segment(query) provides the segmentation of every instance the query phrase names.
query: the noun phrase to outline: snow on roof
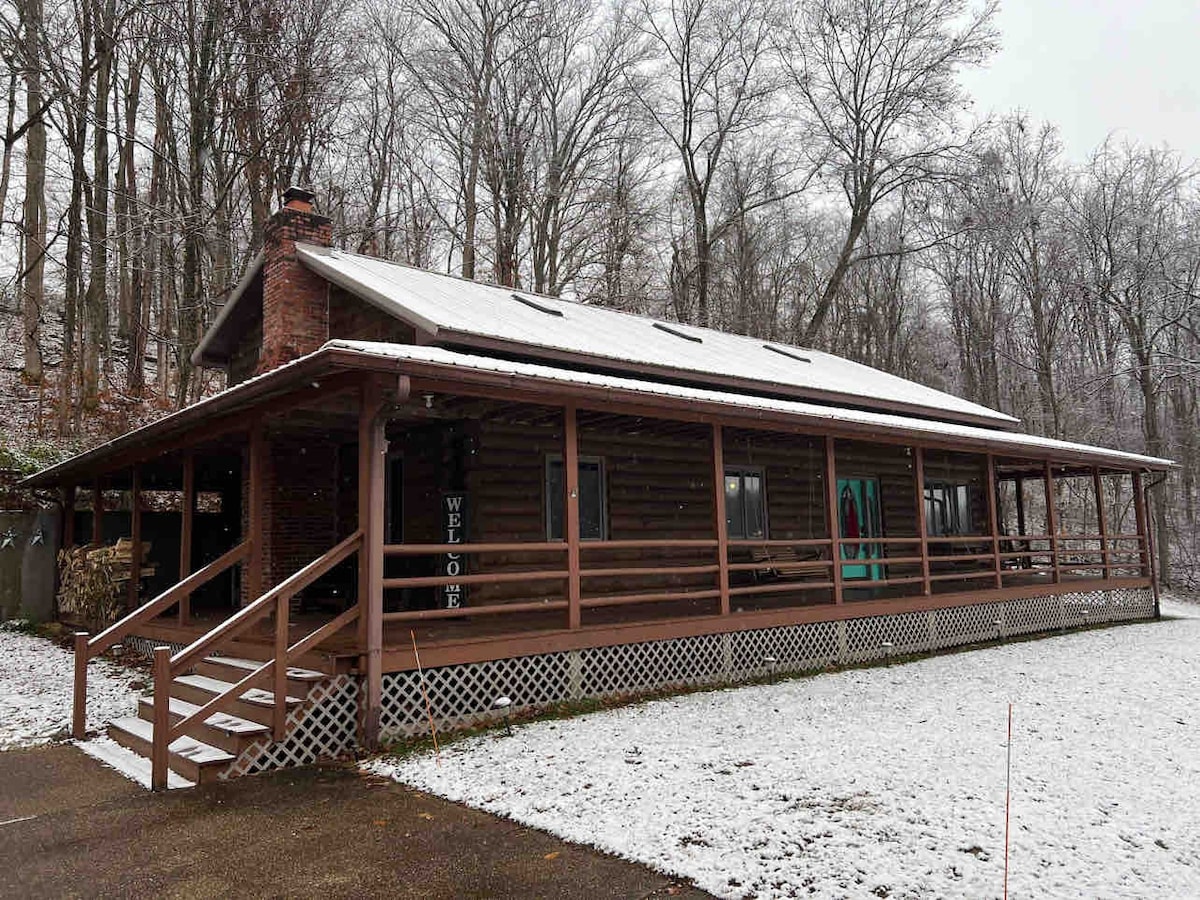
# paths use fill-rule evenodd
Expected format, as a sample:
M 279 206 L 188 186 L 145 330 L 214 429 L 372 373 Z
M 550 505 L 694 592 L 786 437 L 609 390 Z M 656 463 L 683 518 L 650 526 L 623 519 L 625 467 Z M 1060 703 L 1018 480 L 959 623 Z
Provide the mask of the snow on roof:
M 949 394 L 828 353 L 703 328 L 661 321 L 608 309 L 471 281 L 340 250 L 297 243 L 298 257 L 313 271 L 424 332 L 440 343 L 588 363 L 599 368 L 630 370 L 647 377 L 669 377 L 703 384 L 890 409 L 1002 428 L 1014 428 L 1018 419 Z
M 325 348 L 353 351 L 380 358 L 415 361 L 607 389 L 615 391 L 719 404 L 744 410 L 758 410 L 793 415 L 802 419 L 867 426 L 881 433 L 902 431 L 962 442 L 984 444 L 1016 453 L 1031 452 L 1041 456 L 1053 456 L 1056 452 L 1106 463 L 1160 469 L 1175 466 L 1171 460 L 1021 433 L 900 415 L 834 407 L 822 404 L 668 384 L 654 381 L 565 369 L 539 364 L 504 360 L 435 347 L 375 342 L 336 340 L 326 343 Z

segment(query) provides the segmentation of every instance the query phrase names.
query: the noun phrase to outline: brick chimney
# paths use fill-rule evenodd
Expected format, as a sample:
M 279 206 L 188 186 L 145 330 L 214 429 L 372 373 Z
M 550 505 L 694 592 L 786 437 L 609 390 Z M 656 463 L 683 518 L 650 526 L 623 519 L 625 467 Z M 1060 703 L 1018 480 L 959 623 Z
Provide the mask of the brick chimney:
M 327 341 L 329 332 L 329 283 L 305 267 L 296 257 L 295 244 L 301 242 L 330 247 L 332 238 L 332 220 L 314 211 L 315 195 L 311 190 L 290 186 L 283 194 L 283 206 L 267 223 L 264 231 L 262 317 L 262 347 L 256 372 L 265 372 L 319 348 Z

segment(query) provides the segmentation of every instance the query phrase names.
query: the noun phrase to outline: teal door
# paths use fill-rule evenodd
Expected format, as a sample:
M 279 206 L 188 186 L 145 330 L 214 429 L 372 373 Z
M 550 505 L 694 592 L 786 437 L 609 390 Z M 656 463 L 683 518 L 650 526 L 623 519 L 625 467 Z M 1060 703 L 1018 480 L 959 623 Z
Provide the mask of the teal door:
M 863 560 L 861 564 L 845 565 L 841 568 L 845 580 L 878 580 L 883 578 L 883 565 L 869 561 L 882 559 L 882 544 L 870 539 L 883 537 L 878 480 L 873 478 L 838 478 L 838 488 L 840 535 L 843 539 L 840 556 L 844 560 Z

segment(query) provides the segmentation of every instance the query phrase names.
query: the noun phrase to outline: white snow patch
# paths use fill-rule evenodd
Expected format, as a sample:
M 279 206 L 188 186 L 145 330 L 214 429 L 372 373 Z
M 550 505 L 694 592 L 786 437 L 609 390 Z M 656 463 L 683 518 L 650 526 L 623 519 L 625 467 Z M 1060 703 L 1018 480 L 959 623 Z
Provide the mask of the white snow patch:
M 74 654 L 44 638 L 28 634 L 0 630 L 0 751 L 39 744 L 67 737 L 71 726 L 74 674 Z M 146 680 L 145 676 L 104 659 L 96 659 L 89 664 L 88 681 L 88 730 L 104 727 L 110 720 L 135 711 L 138 693 L 130 683 Z
M 1003 881 L 1007 705 L 1014 704 L 1010 894 L 1026 898 L 1200 897 L 1200 609 L 1167 601 L 1162 622 L 1097 630 L 943 656 L 892 667 L 847 671 L 768 685 L 699 693 L 561 721 L 544 721 L 455 743 L 443 751 L 440 767 L 431 755 L 374 761 L 367 768 L 411 785 L 685 877 L 720 897 L 999 898 Z
M 107 737 L 102 736 L 85 741 L 73 742 L 81 751 L 148 789 L 151 787 L 151 764 L 148 759 L 133 752 Z M 168 789 L 176 789 L 193 787 L 194 783 L 184 778 L 173 771 L 168 769 Z

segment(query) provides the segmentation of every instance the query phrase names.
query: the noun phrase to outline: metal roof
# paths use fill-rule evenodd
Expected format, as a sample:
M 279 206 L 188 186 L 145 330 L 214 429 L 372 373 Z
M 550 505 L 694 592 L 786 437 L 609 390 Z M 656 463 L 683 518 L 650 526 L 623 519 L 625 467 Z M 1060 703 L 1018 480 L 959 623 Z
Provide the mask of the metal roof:
M 427 343 L 585 366 L 601 371 L 630 373 L 649 378 L 880 409 L 1009 429 L 1020 423 L 1018 419 L 952 395 L 828 353 L 714 330 L 658 320 L 571 301 L 471 281 L 345 251 L 297 243 L 297 257 L 313 271 L 423 332 Z

